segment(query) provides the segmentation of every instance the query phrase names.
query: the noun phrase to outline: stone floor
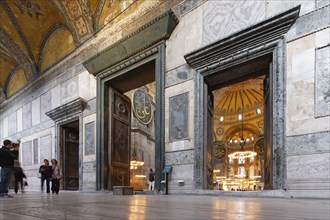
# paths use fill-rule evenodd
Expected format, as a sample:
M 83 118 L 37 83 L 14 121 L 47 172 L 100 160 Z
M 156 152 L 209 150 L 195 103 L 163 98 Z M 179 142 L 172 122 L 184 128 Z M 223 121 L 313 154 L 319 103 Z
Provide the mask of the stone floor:
M 0 198 L 0 220 L 39 219 L 86 219 L 90 220 L 97 219 L 197 219 L 201 220 L 206 219 L 261 219 L 265 220 L 299 219 L 324 219 L 329 220 L 330 216 L 330 202 L 327 200 L 317 200 L 266 198 L 250 198 L 198 195 L 144 195 L 122 196 L 115 196 L 108 193 L 93 193 L 67 192 L 61 191 L 59 195 L 50 195 L 34 192 L 28 192 L 25 194 L 19 194 L 12 198 Z

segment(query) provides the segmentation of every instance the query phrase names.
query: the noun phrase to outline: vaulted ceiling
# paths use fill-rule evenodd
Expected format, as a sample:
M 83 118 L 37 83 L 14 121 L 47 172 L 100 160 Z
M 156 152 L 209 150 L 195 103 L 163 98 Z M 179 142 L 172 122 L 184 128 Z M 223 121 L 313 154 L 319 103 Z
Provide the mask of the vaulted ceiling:
M 0 0 L 0 103 L 26 86 L 68 55 L 99 30 L 107 23 L 115 18 L 137 0 L 28 0 Z

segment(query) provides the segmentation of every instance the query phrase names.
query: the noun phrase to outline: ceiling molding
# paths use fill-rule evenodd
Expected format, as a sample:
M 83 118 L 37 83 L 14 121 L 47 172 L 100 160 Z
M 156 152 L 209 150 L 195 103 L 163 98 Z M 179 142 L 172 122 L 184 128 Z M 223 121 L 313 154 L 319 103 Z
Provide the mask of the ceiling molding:
M 14 15 L 6 1 L 7 0 L 1 0 L 0 3 L 4 9 L 11 21 L 20 37 L 24 44 L 28 52 L 28 54 L 30 57 L 32 64 L 35 65 L 35 58 L 32 52 L 32 50 L 28 42 L 26 37 L 23 33 Z
M 289 10 L 244 29 L 229 36 L 209 44 L 186 55 L 184 57 L 189 65 L 198 70 L 203 76 L 207 76 L 238 64 L 238 63 L 242 63 L 270 53 L 274 50 L 277 45 L 279 40 L 285 35 L 299 16 L 300 9 L 300 5 Z
M 26 77 L 28 81 L 33 80 L 36 75 L 37 75 L 36 70 L 36 66 L 25 54 L 15 42 L 0 28 L 0 45 L 7 50 L 7 51 L 10 55 L 16 59 L 16 60 L 21 66 L 24 71 Z

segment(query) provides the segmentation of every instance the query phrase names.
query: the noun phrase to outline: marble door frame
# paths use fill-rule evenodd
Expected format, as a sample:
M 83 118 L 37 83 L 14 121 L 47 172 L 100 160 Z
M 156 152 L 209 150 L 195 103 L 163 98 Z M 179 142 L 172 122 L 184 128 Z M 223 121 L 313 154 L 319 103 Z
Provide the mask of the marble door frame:
M 160 43 L 148 48 L 137 54 L 102 72 L 97 75 L 97 99 L 96 134 L 96 142 L 97 146 L 96 159 L 97 163 L 96 168 L 96 190 L 109 190 L 105 183 L 105 173 L 107 168 L 105 165 L 107 159 L 105 156 L 104 149 L 107 149 L 107 145 L 109 136 L 108 132 L 109 106 L 108 99 L 109 93 L 109 83 L 117 78 L 123 76 L 130 71 L 138 67 L 151 61 L 155 61 L 156 100 L 156 105 L 155 118 L 156 122 L 155 135 L 155 169 L 159 171 L 163 170 L 165 160 L 164 156 L 165 146 L 165 104 L 165 46 L 165 42 L 161 41 Z M 156 189 L 160 189 L 161 176 L 161 172 L 156 172 L 156 180 L 155 185 Z
M 260 69 L 258 73 L 254 68 L 258 65 L 254 60 L 266 65 L 268 60 L 270 75 L 270 101 L 272 124 L 270 129 L 272 160 L 272 166 L 270 183 L 272 189 L 284 189 L 286 184 L 286 151 L 285 139 L 286 119 L 285 115 L 286 93 L 286 69 L 285 35 L 298 18 L 300 10 L 300 5 L 289 10 L 251 26 L 243 30 L 198 49 L 186 55 L 185 58 L 188 64 L 198 72 L 195 83 L 195 107 L 195 115 L 196 119 L 194 123 L 195 131 L 195 153 L 194 180 L 197 189 L 206 189 L 205 152 L 207 144 L 207 122 L 206 117 L 208 92 L 218 86 L 223 86 L 229 83 L 240 81 L 253 75 L 260 75 Z M 249 72 L 234 71 L 242 65 L 248 63 Z

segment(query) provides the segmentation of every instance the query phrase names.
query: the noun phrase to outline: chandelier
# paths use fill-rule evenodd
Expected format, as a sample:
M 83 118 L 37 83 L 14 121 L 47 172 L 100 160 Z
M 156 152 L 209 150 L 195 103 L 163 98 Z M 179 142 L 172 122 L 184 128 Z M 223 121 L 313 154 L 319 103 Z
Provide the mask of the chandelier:
M 242 121 L 241 124 L 241 133 L 239 141 L 239 144 L 238 141 L 239 140 L 235 140 L 235 144 L 236 143 L 240 145 L 241 147 L 240 151 L 237 151 L 230 154 L 228 156 L 230 160 L 238 159 L 238 163 L 241 164 L 245 163 L 245 159 L 248 158 L 254 159 L 254 155 L 255 156 L 258 154 L 256 153 L 257 152 L 244 150 L 244 145 L 251 140 L 248 138 L 245 140 L 243 136 L 243 106 L 242 108 L 242 114 L 239 115 L 238 119 Z M 254 139 L 252 136 L 251 138 L 252 142 Z M 230 140 L 230 144 L 231 142 L 233 140 Z
M 135 170 L 139 167 L 144 165 L 144 162 L 142 161 L 138 161 L 137 158 L 137 154 L 135 149 L 134 148 L 132 155 L 132 160 L 130 162 L 130 168 L 131 170 Z

